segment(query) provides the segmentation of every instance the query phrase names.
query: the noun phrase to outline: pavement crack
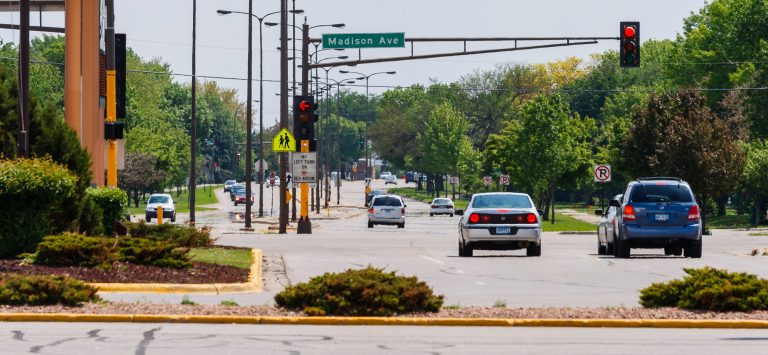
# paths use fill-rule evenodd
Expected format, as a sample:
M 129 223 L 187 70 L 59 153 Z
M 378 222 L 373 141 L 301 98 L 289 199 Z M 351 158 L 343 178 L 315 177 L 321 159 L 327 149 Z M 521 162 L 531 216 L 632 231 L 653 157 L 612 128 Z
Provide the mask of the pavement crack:
M 143 339 L 139 343 L 135 352 L 135 355 L 145 355 L 147 349 L 149 345 L 155 338 L 155 333 L 161 329 L 161 327 L 157 327 L 143 333 Z

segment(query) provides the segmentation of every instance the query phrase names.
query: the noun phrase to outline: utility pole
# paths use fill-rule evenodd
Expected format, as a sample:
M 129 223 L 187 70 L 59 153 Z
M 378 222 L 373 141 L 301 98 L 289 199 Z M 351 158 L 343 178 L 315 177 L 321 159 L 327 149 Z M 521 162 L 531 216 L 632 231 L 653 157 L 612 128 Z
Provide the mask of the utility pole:
M 196 120 L 196 37 L 196 6 L 197 0 L 193 0 L 193 4 L 192 39 L 192 75 L 191 98 L 191 123 L 190 127 L 191 145 L 191 159 L 189 189 L 189 196 L 190 224 L 195 226 L 195 203 L 196 181 Z
M 17 138 L 17 153 L 19 157 L 29 158 L 29 112 L 30 108 L 29 99 L 29 60 L 30 50 L 29 39 L 30 23 L 29 19 L 30 13 L 30 0 L 20 0 L 20 7 L 19 64 L 19 71 L 18 71 L 20 87 L 19 100 L 19 114 L 17 122 L 17 127 L 18 131 Z
M 296 55 L 296 0 L 292 0 L 292 21 L 293 19 L 292 28 L 292 89 L 291 91 L 292 95 L 296 95 L 296 64 L 297 60 Z M 297 221 L 296 192 L 296 188 L 293 186 L 292 191 L 291 205 L 292 203 L 291 221 Z M 296 135 L 297 131 L 292 134 Z
M 297 227 L 297 233 L 302 234 L 311 234 L 311 223 L 309 219 L 309 207 L 308 209 L 309 188 L 307 183 L 302 183 L 300 186 L 300 199 L 301 203 L 300 218 Z M 308 58 L 309 44 L 309 26 L 306 22 L 306 16 L 302 29 L 303 38 L 302 41 L 302 96 L 308 96 L 309 80 L 309 62 Z M 309 140 L 302 140 L 300 143 L 300 151 L 303 153 L 309 152 Z M 283 44 L 282 48 L 285 48 Z
M 107 117 L 106 121 L 112 123 L 116 121 L 117 112 L 116 107 L 117 102 L 116 93 L 116 68 L 115 57 L 114 0 L 106 0 L 107 16 L 107 25 L 105 33 L 105 38 L 107 94 L 106 101 Z M 108 139 L 107 144 L 107 186 L 110 188 L 117 188 L 117 141 L 114 139 Z
M 280 122 L 281 128 L 288 128 L 288 102 L 287 98 L 288 92 L 288 54 L 287 41 L 288 31 L 287 0 L 281 0 L 280 41 L 280 67 Z M 280 205 L 279 228 L 279 233 L 283 234 L 287 233 L 287 228 L 289 213 L 288 214 L 287 187 L 286 175 L 288 168 L 287 153 L 280 153 Z
M 252 156 L 252 141 L 253 137 L 252 126 L 252 37 L 253 17 L 252 13 L 253 5 L 253 0 L 249 0 L 248 25 L 248 46 L 247 61 L 248 65 L 247 72 L 247 94 L 246 115 L 247 119 L 246 126 L 246 132 L 247 136 L 246 143 L 246 168 L 245 185 L 246 189 L 245 214 L 245 225 L 243 230 L 248 231 L 252 230 L 252 206 L 251 201 L 253 194 L 251 183 L 253 175 Z

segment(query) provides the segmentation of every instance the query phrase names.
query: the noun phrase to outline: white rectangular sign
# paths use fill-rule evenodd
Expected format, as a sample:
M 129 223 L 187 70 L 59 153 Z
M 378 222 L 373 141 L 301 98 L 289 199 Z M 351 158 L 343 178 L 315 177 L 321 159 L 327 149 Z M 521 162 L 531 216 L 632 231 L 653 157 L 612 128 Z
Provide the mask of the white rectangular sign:
M 317 152 L 309 152 L 307 153 L 291 153 L 292 169 L 292 179 L 293 187 L 299 187 L 299 184 L 304 183 L 308 183 L 312 187 L 316 186 L 317 180 Z

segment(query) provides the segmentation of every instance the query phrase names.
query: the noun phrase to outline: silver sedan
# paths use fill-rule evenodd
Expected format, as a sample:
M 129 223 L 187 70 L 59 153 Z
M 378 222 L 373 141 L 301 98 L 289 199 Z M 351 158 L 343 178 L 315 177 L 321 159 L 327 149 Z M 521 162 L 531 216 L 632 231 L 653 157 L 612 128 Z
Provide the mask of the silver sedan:
M 462 216 L 459 226 L 459 255 L 463 257 L 471 257 L 474 250 L 513 250 L 526 248 L 526 256 L 541 256 L 541 239 L 542 227 L 540 213 L 535 207 L 529 195 L 521 193 L 481 193 L 474 194 L 466 210 L 457 210 L 456 214 Z

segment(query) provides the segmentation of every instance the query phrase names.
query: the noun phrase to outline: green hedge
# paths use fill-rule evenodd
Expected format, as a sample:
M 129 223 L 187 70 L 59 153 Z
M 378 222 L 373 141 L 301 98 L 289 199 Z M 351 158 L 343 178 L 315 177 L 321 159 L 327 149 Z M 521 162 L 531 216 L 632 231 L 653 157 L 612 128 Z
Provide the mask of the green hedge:
M 329 273 L 313 278 L 308 282 L 290 286 L 274 297 L 278 305 L 285 308 L 301 310 L 310 315 L 388 316 L 416 312 L 438 312 L 443 304 L 443 296 L 435 296 L 430 286 L 414 277 L 404 277 L 369 266 L 360 270 L 350 270 L 340 273 Z
M 33 251 L 43 237 L 52 231 L 51 214 L 62 208 L 62 202 L 73 194 L 77 180 L 68 170 L 61 165 L 55 163 L 48 158 L 34 159 L 0 160 L 0 219 L 0 258 L 14 257 L 21 253 Z
M 658 307 L 676 307 L 686 309 L 716 311 L 741 311 L 768 310 L 768 280 L 758 278 L 757 276 L 745 273 L 733 273 L 723 270 L 707 267 L 699 269 L 684 269 L 687 275 L 681 280 L 674 280 L 664 283 L 655 283 L 640 292 L 640 303 L 645 307 L 653 308 Z
M 75 306 L 83 303 L 100 301 L 100 298 L 96 295 L 97 289 L 85 283 L 69 277 L 61 275 L 31 276 L 11 275 L 9 276 L 0 276 L 0 304 L 9 305 L 50 305 L 61 304 L 69 306 Z
M 114 249 L 115 243 L 106 238 L 98 237 L 93 237 L 71 233 L 65 233 L 65 234 L 53 236 L 46 236 L 41 243 L 38 244 L 37 250 L 33 257 L 33 263 L 41 265 L 60 266 L 108 267 L 119 258 Z
M 162 225 L 147 224 L 143 219 L 137 223 L 127 222 L 125 224 L 128 230 L 129 235 L 136 237 L 141 237 L 148 238 L 160 241 L 166 241 L 174 244 L 180 247 L 196 248 L 201 247 L 210 247 L 214 245 L 215 239 L 210 236 L 211 227 L 205 226 L 197 229 L 195 226 L 186 226 L 171 224 L 160 224 Z
M 100 209 L 102 213 L 102 224 L 105 234 L 111 236 L 114 232 L 114 222 L 124 220 L 127 210 L 128 197 L 124 191 L 118 188 L 98 187 L 100 188 L 90 188 L 86 190 L 86 194 L 91 198 Z
M 136 264 L 147 265 L 151 265 L 161 267 L 184 268 L 188 268 L 192 266 L 188 248 L 179 247 L 173 243 L 138 237 L 121 237 L 118 242 L 120 259 L 122 261 Z

